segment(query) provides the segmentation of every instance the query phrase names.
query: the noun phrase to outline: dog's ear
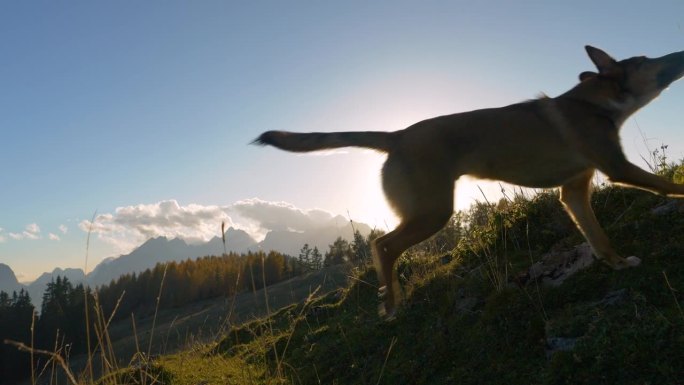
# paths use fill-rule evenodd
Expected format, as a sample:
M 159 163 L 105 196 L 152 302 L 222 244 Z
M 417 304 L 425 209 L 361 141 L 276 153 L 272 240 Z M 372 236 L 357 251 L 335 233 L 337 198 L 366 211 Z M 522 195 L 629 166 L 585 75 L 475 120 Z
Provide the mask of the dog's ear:
M 606 75 L 610 74 L 615 67 L 616 61 L 612 57 L 602 50 L 588 45 L 585 48 L 591 60 L 595 64 L 601 75 Z
M 584 81 L 595 77 L 599 75 L 595 72 L 589 71 L 584 71 L 586 72 L 582 72 L 579 76 L 580 81 Z

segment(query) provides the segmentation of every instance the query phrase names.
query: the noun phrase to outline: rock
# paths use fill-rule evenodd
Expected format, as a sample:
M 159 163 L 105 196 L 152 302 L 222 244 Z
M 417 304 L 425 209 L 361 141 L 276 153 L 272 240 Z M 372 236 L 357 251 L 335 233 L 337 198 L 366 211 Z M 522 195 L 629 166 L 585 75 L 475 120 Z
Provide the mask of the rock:
M 620 289 L 608 292 L 601 300 L 591 303 L 591 306 L 602 306 L 600 307 L 611 306 L 620 303 L 627 298 L 627 289 L 625 288 Z
M 684 201 L 676 199 L 668 199 L 666 202 L 650 210 L 650 213 L 654 215 L 664 215 L 677 212 L 680 213 L 684 212 Z
M 541 280 L 544 284 L 548 284 L 552 286 L 558 286 L 564 282 L 564 280 L 581 270 L 591 266 L 595 260 L 592 253 L 591 246 L 587 243 L 583 243 L 570 250 L 551 252 L 544 255 L 541 260 L 533 265 L 525 272 L 518 276 L 517 280 L 519 284 L 525 284 L 531 280 Z
M 464 288 L 460 288 L 458 291 L 458 297 L 454 304 L 454 310 L 458 313 L 472 313 L 475 308 L 484 302 L 483 299 L 473 296 L 468 294 Z
M 546 354 L 548 359 L 555 353 L 559 351 L 569 351 L 573 350 L 578 339 L 578 338 L 552 337 L 548 337 L 546 340 Z
M 600 307 L 603 308 L 619 304 L 626 300 L 628 296 L 628 291 L 625 287 L 621 289 L 613 290 L 606 293 L 601 300 L 591 302 L 587 302 L 577 307 L 578 314 L 588 315 L 596 312 L 596 307 Z M 582 338 L 587 338 L 586 334 L 570 337 L 562 337 L 548 336 L 548 334 L 553 334 L 549 332 L 550 324 L 547 320 L 546 329 L 547 336 L 546 339 L 546 353 L 547 359 L 550 359 L 553 354 L 560 351 L 569 351 L 573 350 L 577 342 Z

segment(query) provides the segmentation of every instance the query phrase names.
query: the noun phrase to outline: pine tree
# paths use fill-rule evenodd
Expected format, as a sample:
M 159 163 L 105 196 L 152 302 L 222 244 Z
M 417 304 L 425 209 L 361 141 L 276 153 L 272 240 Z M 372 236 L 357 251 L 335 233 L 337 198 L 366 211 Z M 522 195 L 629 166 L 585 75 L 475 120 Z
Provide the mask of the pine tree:
M 329 251 L 325 255 L 324 266 L 330 266 L 340 264 L 342 264 L 351 259 L 351 249 L 348 242 L 339 236 L 332 245 L 329 245 Z
M 311 270 L 312 268 L 311 253 L 312 251 L 309 246 L 306 242 L 300 251 L 299 258 L 300 263 L 305 267 L 305 270 Z
M 354 239 L 351 245 L 352 252 L 351 255 L 351 262 L 356 265 L 362 265 L 371 261 L 371 253 L 370 246 L 368 240 L 364 238 L 357 229 L 354 233 Z
M 6 292 L 0 292 L 0 341 L 9 340 L 21 342 L 29 344 L 31 337 L 31 327 L 35 309 L 26 290 L 22 289 L 18 293 L 14 291 L 11 298 Z M 22 379 L 28 377 L 30 373 L 30 355 L 17 352 L 16 347 L 8 344 L 0 343 L 0 383 L 17 383 Z
M 323 257 L 316 246 L 315 246 L 311 254 L 311 263 L 312 269 L 316 270 L 320 270 L 323 266 Z

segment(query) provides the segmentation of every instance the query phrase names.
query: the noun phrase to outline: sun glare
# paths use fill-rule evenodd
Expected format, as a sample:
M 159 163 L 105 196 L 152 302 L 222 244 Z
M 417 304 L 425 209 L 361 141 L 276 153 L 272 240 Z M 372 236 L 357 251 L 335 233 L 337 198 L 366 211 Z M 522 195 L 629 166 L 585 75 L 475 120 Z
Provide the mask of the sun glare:
M 380 174 L 382 165 L 387 157 L 383 154 L 369 151 L 364 151 L 363 157 L 366 159 L 359 171 L 359 178 L 355 193 L 361 197 L 356 213 L 350 213 L 352 219 L 356 218 L 361 222 L 368 224 L 370 226 L 387 232 L 393 229 L 398 223 L 398 218 L 389 206 L 382 190 Z
M 459 211 L 466 210 L 474 203 L 477 201 L 482 201 L 489 200 L 490 202 L 497 198 L 498 201 L 498 196 L 495 197 L 492 193 L 491 182 L 484 181 L 475 179 L 470 177 L 465 176 L 460 178 L 456 184 L 455 197 L 455 209 Z
M 368 151 L 363 154 L 364 161 L 356 165 L 358 178 L 353 194 L 359 198 L 356 207 L 349 209 L 349 215 L 352 220 L 365 223 L 372 227 L 386 231 L 394 229 L 399 222 L 399 218 L 393 211 L 387 201 L 382 190 L 380 177 L 382 165 L 386 159 L 385 155 Z M 499 182 L 475 179 L 467 176 L 462 176 L 455 185 L 454 197 L 455 201 L 455 211 L 467 210 L 475 201 L 483 201 L 496 202 L 503 197 Z M 512 195 L 509 185 L 503 185 L 507 192 Z

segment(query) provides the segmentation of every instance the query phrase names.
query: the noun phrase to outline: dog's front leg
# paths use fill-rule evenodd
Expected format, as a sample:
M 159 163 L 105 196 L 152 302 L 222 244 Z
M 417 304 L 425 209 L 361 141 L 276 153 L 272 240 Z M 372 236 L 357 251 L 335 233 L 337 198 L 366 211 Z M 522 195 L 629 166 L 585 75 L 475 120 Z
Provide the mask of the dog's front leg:
M 650 173 L 629 162 L 625 163 L 613 169 L 604 171 L 613 183 L 629 186 L 646 190 L 671 197 L 684 197 L 684 185 L 673 183 L 659 176 Z
M 639 265 L 640 259 L 634 256 L 626 258 L 619 256 L 613 249 L 607 236 L 601 227 L 596 218 L 590 204 L 591 188 L 591 180 L 595 171 L 590 169 L 562 185 L 560 198 L 565 208 L 568 212 L 593 249 L 594 253 L 599 259 L 608 264 L 615 269 L 621 269 L 626 267 Z

